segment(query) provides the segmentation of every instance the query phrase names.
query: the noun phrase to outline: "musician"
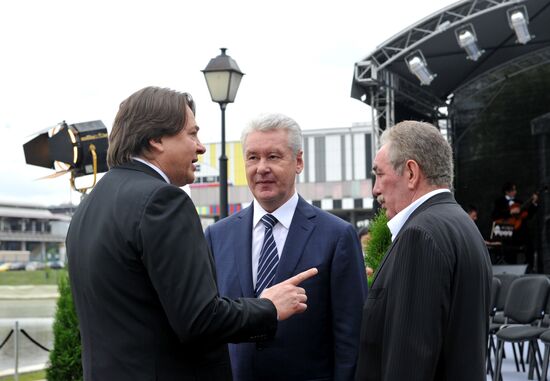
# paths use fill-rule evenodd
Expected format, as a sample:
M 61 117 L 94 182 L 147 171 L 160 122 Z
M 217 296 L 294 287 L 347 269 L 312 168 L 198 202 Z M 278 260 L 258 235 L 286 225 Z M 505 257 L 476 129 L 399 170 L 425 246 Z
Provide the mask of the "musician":
M 514 230 L 512 238 L 508 244 L 519 247 L 523 247 L 528 265 L 528 271 L 533 271 L 533 239 L 529 230 L 527 221 L 535 215 L 538 207 L 538 196 L 535 192 L 526 203 L 517 198 L 517 188 L 515 183 L 511 182 L 506 182 L 502 188 L 502 195 L 495 200 L 492 214 L 492 218 L 494 222 L 514 225 Z
M 478 214 L 478 210 L 476 206 L 472 204 L 469 204 L 464 208 L 466 212 L 468 215 L 477 226 Z

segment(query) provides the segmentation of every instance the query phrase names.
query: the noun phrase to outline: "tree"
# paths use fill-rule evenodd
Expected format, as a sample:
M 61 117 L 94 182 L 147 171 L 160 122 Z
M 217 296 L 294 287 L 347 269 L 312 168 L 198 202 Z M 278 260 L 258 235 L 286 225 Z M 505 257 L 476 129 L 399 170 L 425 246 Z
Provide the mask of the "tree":
M 391 243 L 391 233 L 387 225 L 388 220 L 384 209 L 381 209 L 371 222 L 369 225 L 370 239 L 367 244 L 365 259 L 365 265 L 373 269 L 374 271 L 373 275 L 368 277 L 368 282 L 369 286 L 373 283 L 374 277 L 385 254 Z
M 50 366 L 46 371 L 48 381 L 78 381 L 83 380 L 83 374 L 81 360 L 81 344 L 78 320 L 75 309 L 67 273 L 63 272 L 59 278 L 58 283 L 58 287 L 60 296 L 57 303 L 57 308 L 53 327 L 54 337 L 54 347 L 50 354 Z

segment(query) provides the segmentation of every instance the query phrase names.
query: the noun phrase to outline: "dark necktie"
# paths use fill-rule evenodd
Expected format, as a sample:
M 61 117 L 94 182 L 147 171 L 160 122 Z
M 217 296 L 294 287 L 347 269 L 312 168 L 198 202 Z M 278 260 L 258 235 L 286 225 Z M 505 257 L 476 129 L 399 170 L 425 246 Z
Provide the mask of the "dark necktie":
M 259 297 L 264 289 L 265 288 L 270 286 L 275 276 L 279 259 L 276 244 L 273 235 L 273 227 L 278 221 L 272 214 L 265 214 L 261 220 L 265 227 L 264 241 L 260 253 L 259 259 L 255 292 L 256 297 Z

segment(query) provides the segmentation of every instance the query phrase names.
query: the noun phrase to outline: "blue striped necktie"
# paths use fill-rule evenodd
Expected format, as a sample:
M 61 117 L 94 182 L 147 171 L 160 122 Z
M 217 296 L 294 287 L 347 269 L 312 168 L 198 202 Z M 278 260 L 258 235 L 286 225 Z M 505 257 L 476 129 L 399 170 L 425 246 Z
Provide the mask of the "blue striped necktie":
M 259 259 L 255 292 L 256 297 L 259 297 L 264 289 L 265 288 L 270 286 L 275 276 L 279 259 L 276 245 L 273 234 L 273 227 L 278 221 L 272 214 L 265 214 L 261 220 L 265 226 L 265 230 L 264 241 L 260 253 Z

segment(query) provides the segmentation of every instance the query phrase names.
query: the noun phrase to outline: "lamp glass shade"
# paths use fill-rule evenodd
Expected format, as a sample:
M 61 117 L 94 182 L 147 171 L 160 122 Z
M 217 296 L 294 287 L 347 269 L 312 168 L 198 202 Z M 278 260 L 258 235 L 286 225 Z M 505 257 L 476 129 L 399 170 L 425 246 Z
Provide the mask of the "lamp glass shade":
M 234 102 L 243 75 L 242 73 L 232 72 L 231 75 L 229 91 L 228 96 L 228 102 Z
M 228 91 L 230 80 L 231 73 L 227 71 L 214 71 L 210 72 L 204 72 L 205 77 L 207 84 L 213 102 L 225 102 L 228 96 Z
M 212 100 L 213 101 L 219 103 L 230 103 L 234 102 L 243 74 L 231 71 L 212 71 L 206 72 L 205 70 L 204 74 Z

